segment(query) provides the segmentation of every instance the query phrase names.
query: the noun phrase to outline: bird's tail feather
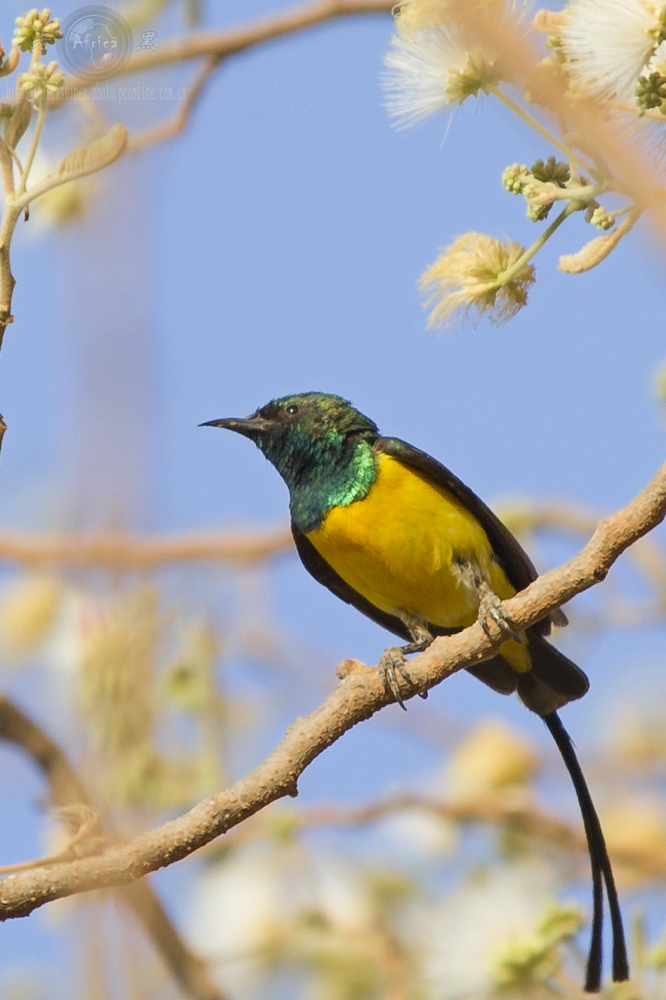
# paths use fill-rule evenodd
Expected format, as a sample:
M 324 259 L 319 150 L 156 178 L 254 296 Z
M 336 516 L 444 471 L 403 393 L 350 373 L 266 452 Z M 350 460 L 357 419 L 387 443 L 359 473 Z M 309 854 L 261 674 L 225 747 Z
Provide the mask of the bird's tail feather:
M 536 632 L 530 629 L 527 634 L 531 663 L 531 671 L 519 675 L 517 689 L 519 695 L 528 708 L 543 716 L 555 711 L 569 702 L 583 697 L 589 689 L 589 681 L 582 670 Z
M 615 982 L 626 981 L 629 977 L 629 967 L 620 908 L 611 865 L 600 823 L 570 737 L 556 712 L 552 712 L 542 717 L 556 744 L 571 778 L 579 804 L 587 840 L 592 872 L 593 890 L 593 912 L 592 935 L 586 973 L 585 992 L 599 992 L 601 985 L 602 959 L 603 899 L 602 879 L 605 884 L 609 905 L 613 936 L 612 976 Z

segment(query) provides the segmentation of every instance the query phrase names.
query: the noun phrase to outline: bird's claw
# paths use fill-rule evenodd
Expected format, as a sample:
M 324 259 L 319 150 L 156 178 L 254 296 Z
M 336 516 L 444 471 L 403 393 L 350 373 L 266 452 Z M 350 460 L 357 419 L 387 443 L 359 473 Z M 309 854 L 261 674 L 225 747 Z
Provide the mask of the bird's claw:
M 398 674 L 412 690 L 416 687 L 406 667 L 406 655 L 401 647 L 389 647 L 383 652 L 378 665 L 378 671 L 385 688 L 404 711 L 406 709 L 398 681 Z M 418 691 L 419 696 L 425 699 L 428 695 L 427 691 Z
M 493 638 L 491 631 L 491 623 L 498 627 L 507 637 L 521 644 L 524 642 L 523 636 L 514 630 L 499 598 L 484 581 L 479 586 L 479 598 L 478 621 L 488 638 Z

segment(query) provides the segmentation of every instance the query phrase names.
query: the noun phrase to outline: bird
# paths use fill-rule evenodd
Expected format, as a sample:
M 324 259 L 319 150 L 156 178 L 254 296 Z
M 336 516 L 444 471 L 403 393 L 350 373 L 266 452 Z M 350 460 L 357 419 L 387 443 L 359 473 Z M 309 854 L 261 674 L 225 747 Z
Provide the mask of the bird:
M 593 896 L 593 917 L 584 991 L 599 992 L 602 979 L 603 891 L 605 883 L 613 934 L 612 977 L 617 983 L 629 979 L 629 967 L 619 900 L 602 829 L 571 739 L 560 718 L 559 709 L 586 694 L 590 684 L 584 672 L 545 639 L 553 625 L 566 625 L 566 616 L 558 609 L 519 634 L 514 630 L 500 603 L 529 585 L 538 575 L 529 557 L 507 527 L 475 493 L 435 458 L 399 438 L 382 436 L 375 422 L 338 395 L 312 391 L 273 399 L 246 418 L 221 418 L 200 424 L 231 430 L 252 440 L 281 476 L 289 490 L 292 535 L 304 568 L 337 597 L 406 642 L 386 649 L 379 660 L 379 674 L 397 702 L 405 708 L 401 682 L 409 692 L 411 684 L 406 657 L 426 649 L 435 637 L 456 633 L 478 620 L 488 633 L 493 622 L 502 629 L 503 641 L 496 655 L 466 670 L 501 695 L 516 693 L 526 707 L 543 719 L 568 770 L 580 808 L 590 856 Z

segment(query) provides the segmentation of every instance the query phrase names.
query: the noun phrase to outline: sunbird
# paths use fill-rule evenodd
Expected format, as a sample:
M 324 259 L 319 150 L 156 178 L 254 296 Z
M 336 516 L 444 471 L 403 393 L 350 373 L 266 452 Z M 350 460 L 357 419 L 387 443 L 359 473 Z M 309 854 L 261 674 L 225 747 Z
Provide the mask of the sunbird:
M 476 494 L 433 457 L 400 439 L 380 436 L 377 425 L 340 396 L 313 391 L 273 400 L 246 418 L 223 418 L 200 425 L 226 428 L 251 439 L 277 470 L 289 489 L 292 533 L 300 559 L 312 576 L 338 597 L 407 643 L 386 649 L 379 662 L 380 675 L 398 703 L 405 708 L 399 679 L 410 688 L 406 656 L 423 650 L 438 636 L 456 633 L 478 620 L 487 631 L 492 619 L 507 637 L 495 656 L 467 670 L 502 695 L 516 692 L 524 704 L 543 719 L 557 746 L 571 778 L 580 807 L 590 857 L 593 892 L 593 921 L 584 990 L 597 993 L 601 987 L 602 957 L 603 887 L 605 882 L 613 933 L 612 980 L 627 981 L 629 972 L 621 912 L 602 829 L 572 743 L 556 711 L 589 691 L 585 673 L 546 640 L 552 624 L 566 624 L 566 616 L 558 610 L 517 635 L 502 610 L 501 602 L 528 586 L 538 574 L 517 539 Z

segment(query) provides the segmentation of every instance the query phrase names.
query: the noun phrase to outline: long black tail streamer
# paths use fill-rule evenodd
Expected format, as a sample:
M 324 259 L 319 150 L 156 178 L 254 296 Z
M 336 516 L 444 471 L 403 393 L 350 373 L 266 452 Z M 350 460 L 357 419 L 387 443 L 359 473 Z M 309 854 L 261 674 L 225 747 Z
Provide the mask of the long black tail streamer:
M 593 916 L 591 941 L 586 973 L 585 992 L 597 993 L 601 989 L 602 962 L 603 893 L 602 878 L 605 883 L 609 905 L 613 937 L 612 977 L 615 982 L 626 981 L 629 977 L 629 967 L 621 913 L 611 865 L 599 819 L 571 740 L 557 713 L 553 712 L 542 717 L 556 744 L 571 778 L 579 804 L 588 845 L 592 873 L 593 893 Z

